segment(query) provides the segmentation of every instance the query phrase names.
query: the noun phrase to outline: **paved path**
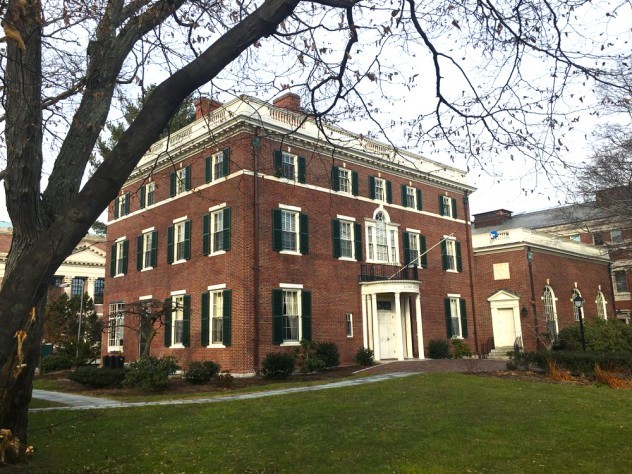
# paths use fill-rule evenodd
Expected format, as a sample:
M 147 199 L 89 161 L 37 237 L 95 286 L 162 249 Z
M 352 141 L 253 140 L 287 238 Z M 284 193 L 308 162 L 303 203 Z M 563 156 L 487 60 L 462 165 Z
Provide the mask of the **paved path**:
M 147 402 L 124 402 L 107 399 L 40 390 L 33 390 L 33 398 L 41 399 L 64 404 L 68 406 L 29 409 L 30 412 L 58 410 L 78 410 L 131 407 L 215 403 L 236 400 L 242 400 L 259 398 L 303 392 L 317 391 L 377 382 L 409 376 L 415 373 L 432 372 L 478 372 L 502 370 L 506 369 L 506 361 L 484 360 L 444 360 L 414 360 L 386 362 L 359 372 L 366 376 L 336 382 L 300 387 L 288 388 L 234 395 L 189 399 L 166 400 Z

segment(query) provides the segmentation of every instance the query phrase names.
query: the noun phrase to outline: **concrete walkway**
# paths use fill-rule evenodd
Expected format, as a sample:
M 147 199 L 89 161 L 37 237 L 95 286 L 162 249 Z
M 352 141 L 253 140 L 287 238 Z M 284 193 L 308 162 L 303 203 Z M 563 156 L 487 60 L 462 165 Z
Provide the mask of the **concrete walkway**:
M 123 402 L 107 399 L 40 390 L 33 390 L 33 398 L 60 403 L 68 406 L 29 409 L 30 412 L 58 410 L 79 410 L 152 406 L 212 403 L 259 398 L 296 393 L 325 390 L 364 384 L 405 377 L 416 373 L 433 372 L 458 372 L 467 373 L 506 370 L 506 361 L 470 359 L 451 360 L 447 359 L 437 360 L 424 359 L 426 360 L 387 361 L 375 366 L 359 371 L 364 377 L 323 384 L 232 395 L 191 399 L 181 399 L 146 402 Z

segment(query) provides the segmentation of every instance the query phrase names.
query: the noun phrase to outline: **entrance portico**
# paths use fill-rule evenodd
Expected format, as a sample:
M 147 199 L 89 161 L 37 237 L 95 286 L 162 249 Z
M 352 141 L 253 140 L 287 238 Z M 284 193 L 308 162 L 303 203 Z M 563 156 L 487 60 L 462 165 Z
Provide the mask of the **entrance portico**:
M 399 280 L 361 282 L 363 338 L 364 346 L 373 350 L 375 360 L 390 359 L 404 360 L 406 358 L 413 358 L 413 339 L 411 317 L 413 313 L 411 306 L 414 306 L 415 323 L 417 335 L 417 351 L 419 359 L 424 359 L 424 350 L 419 285 L 419 281 Z

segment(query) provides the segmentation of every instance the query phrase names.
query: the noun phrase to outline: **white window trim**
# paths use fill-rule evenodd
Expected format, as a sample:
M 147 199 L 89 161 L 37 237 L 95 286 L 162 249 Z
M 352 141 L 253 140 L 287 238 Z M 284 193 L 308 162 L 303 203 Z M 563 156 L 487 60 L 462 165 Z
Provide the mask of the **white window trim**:
M 227 207 L 225 202 L 223 204 L 213 207 L 209 209 L 209 221 L 210 243 L 210 248 L 209 257 L 222 255 L 226 253 L 226 250 L 223 249 L 215 251 L 213 250 L 214 244 L 214 224 L 216 219 L 215 217 L 218 213 L 223 211 Z M 223 216 L 222 217 L 222 231 L 225 231 Z
M 343 166 L 343 167 L 339 168 L 339 173 L 338 178 L 340 184 L 341 183 L 342 183 L 342 178 L 341 174 L 344 173 L 347 175 L 348 183 L 349 183 L 349 187 L 348 191 L 347 191 L 340 189 L 339 190 L 340 193 L 346 195 L 352 195 L 353 193 L 353 184 L 352 171 Z M 342 186 L 339 184 L 339 188 Z
M 209 313 L 208 317 L 209 323 L 209 332 L 208 336 L 210 341 L 206 348 L 213 349 L 222 349 L 228 347 L 222 343 L 212 343 L 212 332 L 213 328 L 212 324 L 213 318 L 213 306 L 212 293 L 214 293 L 226 289 L 226 284 L 218 284 L 216 285 L 212 285 L 208 287 L 209 299 Z M 224 302 L 222 298 L 222 309 Z M 221 318 L 216 319 L 223 319 L 223 314 Z
M 174 221 L 173 232 L 173 260 L 172 265 L 182 264 L 188 261 L 184 258 L 180 259 L 176 259 L 178 250 L 177 249 L 178 243 L 181 243 L 177 239 L 178 233 L 176 228 L 182 226 L 183 230 L 183 238 L 184 240 L 184 235 L 186 231 L 186 221 L 187 219 L 186 216 L 184 218 L 180 218 Z
M 421 231 L 417 229 L 405 228 L 406 232 L 410 233 L 417 234 L 421 235 Z
M 463 330 L 461 320 L 461 307 L 460 300 L 461 298 L 459 294 L 458 296 L 454 295 L 448 294 L 448 298 L 451 300 L 450 305 L 451 312 L 450 316 L 453 317 L 452 312 L 452 301 L 456 301 L 456 307 L 457 317 L 459 329 L 459 336 L 453 335 L 451 339 L 456 339 L 460 340 L 464 339 L 463 335 Z
M 443 206 L 444 212 L 441 216 L 446 217 L 453 218 L 452 199 L 452 198 L 446 195 L 442 195 L 443 202 Z M 446 212 L 447 209 L 447 214 Z
M 184 221 L 188 220 L 188 216 L 185 215 L 185 216 L 177 218 L 172 221 L 173 224 L 177 224 L 183 221 Z
M 300 251 L 300 218 L 301 208 L 294 206 L 290 206 L 279 204 L 279 209 L 290 212 L 294 213 L 294 229 L 295 227 L 294 235 L 295 233 L 296 250 L 292 250 L 284 249 L 279 251 L 280 254 L 290 255 L 297 256 L 302 256 L 302 253 Z
M 116 247 L 116 272 L 114 276 L 114 278 L 124 277 L 125 273 L 121 272 L 119 272 L 119 260 L 122 260 L 121 256 L 123 251 L 124 243 L 127 240 L 124 238 L 122 239 L 120 238 L 115 241 Z M 128 258 L 129 260 L 129 256 L 128 254 Z
M 283 283 L 280 283 L 279 286 L 279 288 L 284 289 L 294 289 L 301 290 L 305 287 L 304 286 L 303 284 Z
M 300 346 L 300 342 L 302 339 L 302 296 L 303 284 L 280 283 L 279 286 L 281 289 L 293 291 L 297 291 L 297 308 L 298 314 L 297 341 L 283 341 L 279 346 L 284 347 Z
M 278 206 L 279 210 L 280 209 L 291 211 L 302 212 L 302 208 L 300 207 L 288 205 L 286 205 L 279 203 Z
M 223 284 L 209 285 L 206 289 L 210 292 L 218 290 L 222 290 L 227 288 L 227 286 L 225 283 L 221 283 Z
M 364 235 L 365 244 L 366 260 L 367 263 L 390 265 L 400 265 L 401 257 L 399 251 L 399 246 L 398 242 L 399 236 L 399 224 L 390 222 L 390 218 L 387 212 L 381 206 L 374 213 L 374 219 L 365 218 Z M 386 228 L 389 259 L 394 248 L 397 261 L 393 262 L 390 261 L 386 262 L 370 258 L 370 244 L 368 236 L 369 232 L 369 228 L 373 228 L 374 239 L 377 239 L 377 226 L 378 220 L 375 218 L 380 210 L 384 215 L 386 220 L 384 221 Z M 396 230 L 396 235 L 395 242 L 390 242 L 390 230 Z M 392 243 L 394 247 L 390 247 Z M 376 251 L 374 255 L 378 255 Z M 373 243 L 376 247 L 376 242 Z
M 292 158 L 293 162 L 294 173 L 294 177 L 292 178 L 285 177 L 283 174 L 278 178 L 287 182 L 298 182 L 298 156 L 290 152 L 281 151 L 281 172 L 283 169 L 284 160 L 283 162 L 284 155 Z
M 342 222 L 346 222 L 346 223 L 350 224 L 351 234 L 351 243 L 352 257 L 342 256 L 338 257 L 338 260 L 343 261 L 350 261 L 354 262 L 357 261 L 356 255 L 355 242 L 356 238 L 355 231 L 355 218 L 350 218 L 343 216 L 337 215 L 338 219 L 340 222 L 340 230 L 342 235 Z M 342 238 L 339 239 L 342 241 Z
M 174 314 L 174 299 L 172 298 L 171 301 L 171 310 L 170 314 L 171 320 L 171 340 L 173 341 L 175 338 L 175 326 L 174 322 L 176 321 Z M 186 294 L 186 290 L 179 290 L 171 293 L 171 297 L 176 297 L 183 296 L 182 300 L 184 304 L 184 297 Z M 172 349 L 180 349 L 185 347 L 182 342 L 177 343 L 173 343 L 169 347 Z M 184 306 L 182 309 L 183 321 L 184 319 Z
M 150 300 L 154 297 L 151 295 L 146 295 L 138 297 L 139 301 Z
M 446 253 L 448 249 L 448 242 L 452 242 L 452 247 L 454 251 L 454 254 L 447 254 L 452 256 L 453 257 L 454 265 L 455 268 L 449 268 L 445 270 L 446 272 L 453 273 L 459 273 L 458 271 L 458 267 L 456 251 L 456 240 L 457 239 L 452 236 L 446 236 L 445 240 L 446 246 Z
M 153 232 L 155 229 L 155 227 L 153 226 L 142 230 L 141 233 L 144 234 L 149 232 Z
M 107 346 L 108 352 L 122 352 L 124 345 L 110 345 L 110 329 L 112 319 L 114 319 L 123 318 L 123 324 L 120 328 L 123 336 L 119 339 L 125 340 L 124 322 L 124 313 L 125 303 L 121 301 L 109 303 L 108 323 Z M 117 307 L 122 304 L 122 309 L 123 315 L 121 316 L 118 315 L 118 311 L 115 310 L 116 316 L 112 318 L 111 314 L 111 308 L 113 305 Z
M 356 218 L 348 216 L 342 215 L 338 215 L 335 217 L 339 220 L 343 220 L 352 222 L 356 222 Z
M 346 337 L 351 340 L 354 336 L 353 329 L 353 313 L 345 313 L 345 327 Z M 351 335 L 347 330 L 347 322 L 348 318 L 350 323 Z
M 415 187 L 409 185 L 405 185 L 406 187 L 406 202 L 405 202 L 403 207 L 410 209 L 414 209 L 416 210 L 418 206 L 417 199 L 417 191 Z M 412 193 L 413 205 L 411 206 L 408 205 L 409 190 L 412 190 Z
M 175 196 L 181 195 L 187 192 L 186 186 L 187 174 L 187 167 L 183 167 L 181 162 L 181 167 L 175 173 L 176 175 Z
M 374 200 L 380 202 L 387 203 L 387 198 L 386 181 L 384 178 L 378 177 L 374 177 Z M 378 182 L 380 182 L 382 186 L 381 185 L 381 190 L 383 195 L 382 198 L 378 197 Z
M 224 208 L 227 207 L 227 203 L 225 202 L 211 207 L 208 209 L 210 213 Z
M 150 265 L 151 266 L 144 267 L 145 261 L 145 257 L 147 250 L 145 245 L 146 243 L 146 238 L 145 240 L 146 235 L 151 235 L 152 243 L 153 245 L 153 235 L 150 234 L 154 231 L 154 227 L 150 228 L 142 231 L 142 237 L 143 237 L 142 241 L 143 245 L 142 252 L 142 262 L 143 268 L 141 268 L 141 272 L 143 272 L 153 270 L 154 267 Z M 150 254 L 151 253 L 151 249 L 149 249 Z
M 222 150 L 211 155 L 211 173 L 212 181 L 215 181 L 219 179 L 226 178 L 226 175 L 219 177 L 216 176 L 215 168 L 216 162 L 215 164 L 215 160 L 218 156 L 222 158 L 222 170 L 224 165 L 223 166 L 224 155 Z

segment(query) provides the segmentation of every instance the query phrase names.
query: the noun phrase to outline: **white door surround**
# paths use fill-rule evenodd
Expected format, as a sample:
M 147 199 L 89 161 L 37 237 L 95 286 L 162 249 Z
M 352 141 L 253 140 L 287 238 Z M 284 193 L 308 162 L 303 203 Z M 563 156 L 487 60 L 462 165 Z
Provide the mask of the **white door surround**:
M 522 338 L 519 303 L 519 296 L 507 290 L 500 290 L 487 299 L 490 305 L 495 348 L 506 347 L 513 346 L 517 338 Z

